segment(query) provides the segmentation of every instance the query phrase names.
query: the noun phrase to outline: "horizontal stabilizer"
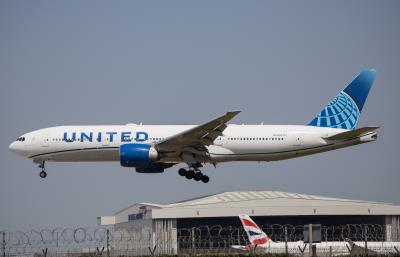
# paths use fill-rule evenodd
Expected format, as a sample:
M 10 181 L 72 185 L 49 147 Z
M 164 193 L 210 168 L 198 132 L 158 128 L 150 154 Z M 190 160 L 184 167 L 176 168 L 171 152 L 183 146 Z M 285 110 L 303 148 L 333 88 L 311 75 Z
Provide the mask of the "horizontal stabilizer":
M 380 128 L 381 127 L 374 127 L 370 126 L 372 127 L 364 127 L 349 131 L 348 131 L 334 135 L 329 137 L 325 137 L 324 139 L 329 140 L 342 140 L 360 137 L 361 136 L 373 131 L 374 131 Z

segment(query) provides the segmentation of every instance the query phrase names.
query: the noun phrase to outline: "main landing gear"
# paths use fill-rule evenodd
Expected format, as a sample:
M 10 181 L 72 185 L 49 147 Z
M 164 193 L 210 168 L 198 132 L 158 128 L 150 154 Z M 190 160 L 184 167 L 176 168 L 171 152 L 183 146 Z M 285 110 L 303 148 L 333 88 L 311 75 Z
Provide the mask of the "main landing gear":
M 190 179 L 194 179 L 196 181 L 201 181 L 204 183 L 208 183 L 210 179 L 209 178 L 208 176 L 203 174 L 200 170 L 195 170 L 191 169 L 187 170 L 183 168 L 182 168 L 178 170 L 178 174 L 181 176 L 183 176 L 190 180 Z
M 39 174 L 40 177 L 42 178 L 46 178 L 47 174 L 47 172 L 45 170 L 45 161 L 43 161 L 39 163 L 39 168 L 41 168 L 41 170 Z

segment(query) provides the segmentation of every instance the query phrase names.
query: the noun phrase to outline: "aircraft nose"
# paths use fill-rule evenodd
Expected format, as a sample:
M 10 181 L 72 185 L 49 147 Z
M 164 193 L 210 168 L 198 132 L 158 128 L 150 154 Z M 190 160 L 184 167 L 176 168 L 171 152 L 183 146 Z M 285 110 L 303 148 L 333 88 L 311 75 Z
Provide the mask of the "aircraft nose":
M 19 149 L 17 148 L 19 148 L 17 142 L 14 142 L 10 144 L 9 147 L 10 150 L 15 153 L 18 154 L 19 150 L 18 152 Z

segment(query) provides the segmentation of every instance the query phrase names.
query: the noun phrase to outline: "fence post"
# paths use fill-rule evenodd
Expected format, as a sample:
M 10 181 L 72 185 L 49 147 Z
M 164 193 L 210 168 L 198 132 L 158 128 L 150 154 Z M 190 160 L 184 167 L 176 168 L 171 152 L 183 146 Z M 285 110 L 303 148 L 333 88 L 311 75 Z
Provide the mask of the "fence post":
M 368 247 L 367 240 L 368 242 L 368 237 L 367 232 L 368 234 L 368 228 L 366 224 L 364 226 L 364 233 L 365 247 L 364 251 L 366 256 L 368 255 Z
M 327 243 L 328 239 L 328 229 L 325 229 L 325 240 Z
M 5 232 L 2 232 L 2 248 L 3 252 L 2 256 L 5 257 L 6 242 L 5 241 Z
M 191 230 L 191 252 L 193 255 L 195 248 L 194 250 L 195 246 L 194 248 L 195 244 L 195 240 L 194 231 L 194 227 L 192 227 Z
M 313 229 L 312 231 L 313 226 L 312 228 L 313 225 L 311 224 L 309 224 L 309 232 L 308 230 L 309 234 L 308 236 L 309 238 L 309 256 L 313 256 L 312 246 L 313 242 L 312 233 Z
M 59 235 L 57 230 L 56 235 L 56 246 L 58 249 L 59 243 Z
M 285 252 L 287 256 L 288 254 L 288 238 L 287 231 L 287 227 L 286 224 L 284 228 L 285 242 Z
M 108 227 L 106 232 L 107 234 L 107 238 L 106 236 L 107 240 L 107 257 L 110 257 L 110 252 L 109 248 L 110 244 L 109 239 L 109 230 Z

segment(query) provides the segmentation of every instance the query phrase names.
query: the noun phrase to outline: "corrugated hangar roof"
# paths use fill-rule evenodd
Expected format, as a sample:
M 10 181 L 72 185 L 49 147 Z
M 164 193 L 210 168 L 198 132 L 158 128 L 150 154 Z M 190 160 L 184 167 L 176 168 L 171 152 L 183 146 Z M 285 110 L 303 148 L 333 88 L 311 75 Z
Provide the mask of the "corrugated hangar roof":
M 166 205 L 163 206 L 165 207 L 189 206 L 194 205 L 213 204 L 227 202 L 234 202 L 254 200 L 258 200 L 279 199 L 277 198 L 286 199 L 290 199 L 295 200 L 300 199 L 311 200 L 334 201 L 355 201 L 353 200 L 343 199 L 318 196 L 295 193 L 282 192 L 278 191 L 234 191 L 232 192 L 226 192 L 187 200 Z
M 400 207 L 389 203 L 345 199 L 276 191 L 234 191 L 220 193 L 168 204 L 138 203 L 115 213 L 114 219 L 115 223 L 126 222 L 129 214 L 137 213 L 144 209 L 151 210 L 151 218 L 155 219 L 168 218 L 191 218 L 214 217 L 225 217 L 236 216 L 241 213 L 246 213 L 252 216 L 282 216 L 305 215 L 400 215 Z

